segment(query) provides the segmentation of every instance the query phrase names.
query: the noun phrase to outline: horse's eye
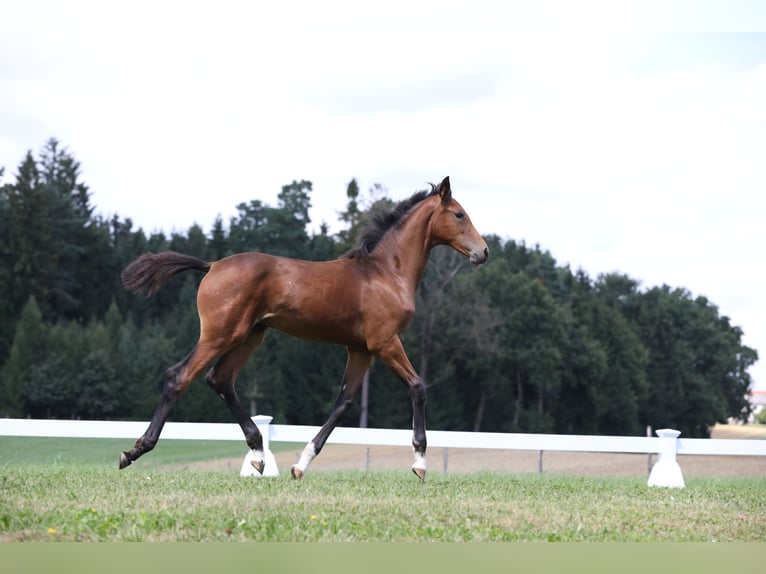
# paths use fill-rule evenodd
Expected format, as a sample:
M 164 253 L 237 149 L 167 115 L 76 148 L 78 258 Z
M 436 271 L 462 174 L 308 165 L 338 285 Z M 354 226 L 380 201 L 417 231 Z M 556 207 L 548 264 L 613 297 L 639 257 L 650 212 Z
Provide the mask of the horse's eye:
M 455 212 L 455 216 L 458 220 L 462 220 L 464 218 L 464 214 L 461 212 Z

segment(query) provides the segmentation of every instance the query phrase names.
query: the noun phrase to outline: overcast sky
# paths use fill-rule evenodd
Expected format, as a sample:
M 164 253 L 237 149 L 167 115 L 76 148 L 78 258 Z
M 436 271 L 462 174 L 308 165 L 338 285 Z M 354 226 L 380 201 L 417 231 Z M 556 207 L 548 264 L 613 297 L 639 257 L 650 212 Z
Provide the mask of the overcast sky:
M 218 214 L 228 222 L 238 203 L 257 198 L 274 205 L 281 186 L 299 178 L 314 182 L 312 224 L 328 223 L 335 230 L 349 180 L 356 177 L 363 191 L 380 182 L 398 200 L 449 174 L 456 198 L 464 205 L 480 232 L 540 245 L 562 263 L 596 275 L 614 271 L 628 274 L 647 287 L 666 284 L 708 297 L 745 332 L 744 341 L 766 358 L 766 67 L 766 33 L 766 6 L 763 2 L 402 2 L 192 2 L 12 1 L 4 2 L 0 19 L 0 163 L 9 182 L 28 149 L 36 153 L 48 138 L 56 137 L 79 161 L 98 213 L 129 218 L 146 230 L 185 231 L 195 222 L 207 230 Z M 760 388 L 766 388 L 766 359 L 750 371 Z

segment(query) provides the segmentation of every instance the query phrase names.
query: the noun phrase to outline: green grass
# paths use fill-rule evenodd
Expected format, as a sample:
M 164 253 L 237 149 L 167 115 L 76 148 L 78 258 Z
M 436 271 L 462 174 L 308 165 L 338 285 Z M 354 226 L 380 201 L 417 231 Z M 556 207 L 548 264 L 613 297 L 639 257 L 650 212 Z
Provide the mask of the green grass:
M 234 474 L 217 472 L 82 470 L 72 466 L 0 469 L 0 540 L 221 541 L 535 541 L 753 541 L 766 539 L 766 487 L 762 481 L 694 482 L 682 491 L 647 488 L 641 481 L 617 479 L 607 480 L 523 477 L 489 474 L 470 476 L 436 476 L 421 485 L 414 476 L 402 473 L 316 472 L 297 482 L 285 477 L 274 479 L 242 479 Z
M 649 489 L 643 479 L 606 479 L 522 476 L 506 474 L 432 475 L 422 484 L 411 473 L 309 472 L 301 482 L 289 478 L 241 479 L 236 472 L 208 472 L 178 469 L 179 459 L 192 456 L 175 450 L 177 441 L 166 441 L 165 454 L 159 447 L 148 457 L 155 461 L 118 472 L 115 452 L 125 446 L 123 441 L 102 441 L 72 444 L 73 452 L 65 456 L 43 439 L 46 449 L 40 454 L 37 440 L 24 444 L 25 452 L 9 455 L 9 438 L 0 441 L 0 540 L 207 541 L 708 541 L 762 541 L 766 539 L 766 479 L 688 480 L 686 489 Z M 234 456 L 243 456 L 242 446 L 236 447 Z
M 128 439 L 84 439 L 21 437 L 0 437 L 0 465 L 38 464 L 43 465 L 60 463 L 102 467 L 116 466 L 120 451 L 129 450 L 135 441 Z M 235 458 L 244 458 L 248 448 L 244 441 L 173 440 L 169 439 L 161 439 L 153 451 L 141 459 L 141 466 L 155 469 L 202 461 Z M 295 449 L 296 445 L 289 443 L 276 443 L 270 446 L 273 452 Z

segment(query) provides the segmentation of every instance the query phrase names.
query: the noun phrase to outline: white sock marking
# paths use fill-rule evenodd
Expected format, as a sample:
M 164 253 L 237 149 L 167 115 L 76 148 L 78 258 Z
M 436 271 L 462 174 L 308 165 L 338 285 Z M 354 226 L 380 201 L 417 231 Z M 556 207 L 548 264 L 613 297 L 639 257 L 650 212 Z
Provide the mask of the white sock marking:
M 316 450 L 313 441 L 312 441 L 307 444 L 302 453 L 298 462 L 294 466 L 300 470 L 301 472 L 305 473 L 308 467 L 311 462 L 316 456 Z
M 414 469 L 426 470 L 426 459 L 424 454 L 414 451 L 414 455 L 415 461 L 412 467 Z

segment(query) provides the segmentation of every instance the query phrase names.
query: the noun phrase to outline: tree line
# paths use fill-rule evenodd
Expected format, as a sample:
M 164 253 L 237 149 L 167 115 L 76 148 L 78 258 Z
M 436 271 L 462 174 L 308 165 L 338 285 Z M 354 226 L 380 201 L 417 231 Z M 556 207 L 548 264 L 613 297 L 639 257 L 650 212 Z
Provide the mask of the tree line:
M 709 300 L 679 287 L 662 286 L 642 289 L 639 282 L 624 274 L 590 275 L 558 264 L 549 252 L 521 241 L 489 235 L 490 261 L 475 270 L 450 248 L 434 248 L 419 291 L 417 313 L 402 338 L 412 361 L 429 388 L 427 412 L 428 428 L 457 430 L 642 435 L 646 426 L 678 428 L 686 436 L 708 436 L 712 424 L 750 415 L 748 369 L 757 359 L 757 352 L 742 343 L 742 332 Z M 284 185 L 274 207 L 256 199 L 236 205 L 237 213 L 226 222 L 217 217 L 207 234 L 196 224 L 183 233 L 145 232 L 128 218 L 96 214 L 78 160 L 53 138 L 36 155 L 29 151 L 16 170 L 15 181 L 0 187 L 0 416 L 71 418 L 149 419 L 158 398 L 165 370 L 189 352 L 199 336 L 195 299 L 200 275 L 179 276 L 149 300 L 126 292 L 119 283 L 120 270 L 141 253 L 169 249 L 212 260 L 250 249 L 318 261 L 337 257 L 355 245 L 355 237 L 370 213 L 394 205 L 379 183 L 363 195 L 354 179 L 347 185 L 347 203 L 338 215 L 344 229 L 332 235 L 325 224 L 310 232 L 311 181 L 300 180 Z M 346 356 L 344 349 L 307 343 L 272 331 L 239 376 L 238 390 L 253 412 L 268 414 L 285 424 L 323 424 L 336 398 Z M 410 427 L 411 410 L 405 387 L 379 363 L 373 361 L 364 418 L 373 427 Z M 201 380 L 195 382 L 175 407 L 172 420 L 231 421 L 230 413 Z M 358 405 L 342 424 L 355 425 L 361 413 Z

